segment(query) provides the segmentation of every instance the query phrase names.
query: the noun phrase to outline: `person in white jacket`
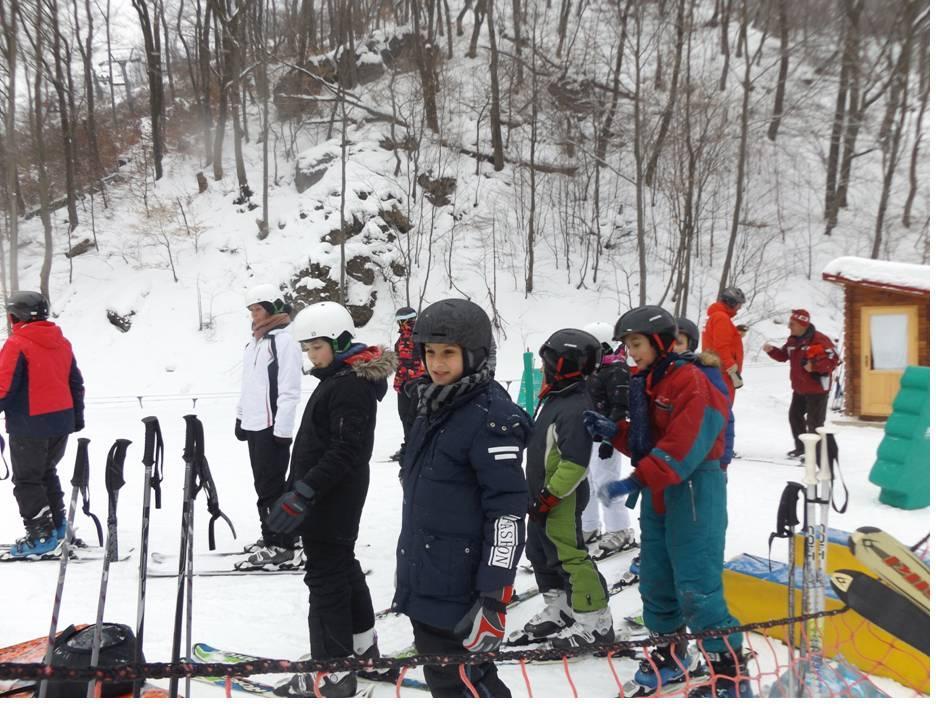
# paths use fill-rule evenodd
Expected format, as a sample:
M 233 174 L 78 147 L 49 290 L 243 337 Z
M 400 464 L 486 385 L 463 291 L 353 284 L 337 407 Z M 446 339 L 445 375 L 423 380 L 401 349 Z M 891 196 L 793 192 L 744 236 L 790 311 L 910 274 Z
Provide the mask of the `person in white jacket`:
M 247 442 L 257 499 L 257 505 L 261 528 L 261 538 L 244 549 L 251 556 L 235 565 L 237 569 L 301 568 L 303 564 L 302 551 L 295 548 L 295 538 L 276 534 L 268 530 L 266 520 L 270 507 L 285 491 L 296 410 L 300 397 L 302 362 L 299 345 L 293 340 L 287 328 L 290 323 L 290 309 L 279 290 L 274 285 L 258 285 L 246 294 L 246 307 L 250 311 L 252 336 L 244 350 L 241 392 L 236 414 L 235 435 L 238 440 Z

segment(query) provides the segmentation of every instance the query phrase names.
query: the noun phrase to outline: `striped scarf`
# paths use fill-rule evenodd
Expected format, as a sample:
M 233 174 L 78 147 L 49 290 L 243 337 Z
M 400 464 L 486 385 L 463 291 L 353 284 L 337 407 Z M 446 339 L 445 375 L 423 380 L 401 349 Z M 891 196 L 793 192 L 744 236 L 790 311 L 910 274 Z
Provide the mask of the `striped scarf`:
M 492 378 L 493 372 L 488 365 L 488 363 L 484 363 L 478 371 L 464 376 L 452 384 L 446 385 L 439 385 L 432 383 L 428 383 L 417 386 L 418 398 L 418 415 L 431 416 L 450 405 L 457 399 L 467 394 L 480 386 L 489 382 Z

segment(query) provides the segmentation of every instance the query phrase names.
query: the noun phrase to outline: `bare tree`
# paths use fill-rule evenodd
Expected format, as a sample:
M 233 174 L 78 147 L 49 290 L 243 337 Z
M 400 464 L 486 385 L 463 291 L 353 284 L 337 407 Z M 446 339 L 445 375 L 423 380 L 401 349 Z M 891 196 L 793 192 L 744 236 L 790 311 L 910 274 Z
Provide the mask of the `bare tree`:
M 163 111 L 164 100 L 163 91 L 161 49 L 159 17 L 155 10 L 151 18 L 145 0 L 131 0 L 137 13 L 144 39 L 149 90 L 149 98 L 154 170 L 154 178 L 157 182 L 163 175 L 162 162 L 164 152 Z
M 69 110 L 70 94 L 69 89 L 66 85 L 65 72 L 70 76 L 70 70 L 63 56 L 68 53 L 67 43 L 60 30 L 58 0 L 44 0 L 47 4 L 51 24 L 54 62 L 55 66 L 52 82 L 57 94 L 59 115 L 62 136 L 63 152 L 65 162 L 66 196 L 69 225 L 71 231 L 78 225 L 75 170 L 76 164 L 76 150 L 72 114 Z
M 10 289 L 14 290 L 18 289 L 18 216 L 17 199 L 18 195 L 17 170 L 17 144 L 15 138 L 16 82 L 17 72 L 17 17 L 19 13 L 19 0 L 10 0 L 8 18 L 5 9 L 5 3 L 0 2 L 0 25 L 3 29 L 4 43 L 4 56 L 7 74 L 5 121 L 4 133 L 7 141 L 3 144 L 3 158 L 5 169 L 5 193 L 7 201 L 7 218 L 10 246 Z M 2 243 L 0 243 L 0 279 L 3 283 L 2 290 L 6 296 L 7 291 L 5 270 L 2 265 L 3 255 Z
M 921 145 L 927 134 L 923 122 L 924 118 L 927 114 L 930 94 L 929 53 L 928 37 L 929 33 L 929 23 L 928 18 L 918 33 L 918 83 L 920 90 L 919 101 L 914 139 L 909 170 L 909 185 L 908 194 L 903 208 L 902 223 L 904 227 L 909 228 L 911 224 L 911 211 L 918 187 L 917 172 L 917 165 Z
M 487 15 L 487 22 L 490 46 L 490 60 L 489 64 L 491 88 L 491 109 L 490 113 L 492 140 L 494 159 L 494 167 L 497 172 L 504 168 L 504 151 L 502 135 L 500 108 L 500 94 L 498 74 L 498 54 L 496 42 L 496 35 L 494 25 L 494 5 L 493 0 L 489 0 L 489 5 Z
M 634 129 L 633 148 L 635 175 L 637 235 L 638 264 L 639 268 L 639 304 L 646 304 L 647 276 L 647 258 L 643 175 L 644 171 L 642 133 L 642 99 L 643 93 L 641 88 L 642 66 L 644 61 L 642 57 L 643 11 L 642 5 L 639 1 L 635 9 L 634 28 L 634 83 L 633 116 Z
M 439 122 L 436 98 L 437 90 L 437 82 L 435 70 L 435 60 L 436 50 L 433 41 L 433 32 L 432 23 L 427 24 L 427 29 L 425 42 L 422 41 L 422 35 L 420 29 L 420 15 L 421 11 L 418 0 L 410 0 L 413 19 L 414 34 L 417 39 L 416 48 L 416 62 L 418 67 L 422 89 L 427 127 L 434 132 L 439 133 Z M 428 0 L 431 5 L 435 0 Z M 479 4 L 485 0 L 478 0 Z
M 645 169 L 645 182 L 648 187 L 652 185 L 657 163 L 671 123 L 678 89 L 685 31 L 685 0 L 679 0 L 676 21 L 676 38 L 673 54 L 671 79 L 667 101 L 661 117 L 658 133 Z
M 767 134 L 769 140 L 776 141 L 784 111 L 784 103 L 785 89 L 789 68 L 790 51 L 789 42 L 789 25 L 787 11 L 787 4 L 784 0 L 774 3 L 778 8 L 778 17 L 781 47 L 781 54 L 776 87 L 774 97 L 773 115 Z

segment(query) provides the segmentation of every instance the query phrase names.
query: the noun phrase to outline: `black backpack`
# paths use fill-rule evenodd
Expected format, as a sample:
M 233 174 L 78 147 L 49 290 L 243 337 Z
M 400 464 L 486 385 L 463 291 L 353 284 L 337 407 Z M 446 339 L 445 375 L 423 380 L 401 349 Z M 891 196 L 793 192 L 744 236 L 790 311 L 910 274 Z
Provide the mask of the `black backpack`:
M 72 624 L 60 634 L 55 643 L 52 660 L 52 667 L 86 668 L 90 666 L 95 626 L 91 625 L 79 630 Z M 115 667 L 131 663 L 134 659 L 136 640 L 132 629 L 127 625 L 112 623 L 103 623 L 101 645 L 98 662 L 99 667 Z M 49 681 L 47 689 L 47 698 L 83 698 L 87 696 L 88 688 L 88 681 Z M 133 681 L 101 682 L 101 697 L 116 697 L 130 693 L 133 689 Z

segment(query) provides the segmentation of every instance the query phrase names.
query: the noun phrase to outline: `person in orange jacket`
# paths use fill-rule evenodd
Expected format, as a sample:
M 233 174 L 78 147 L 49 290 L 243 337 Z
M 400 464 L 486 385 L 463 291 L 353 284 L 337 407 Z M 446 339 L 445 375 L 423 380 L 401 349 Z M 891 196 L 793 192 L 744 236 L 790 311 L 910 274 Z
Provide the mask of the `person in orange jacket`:
M 719 295 L 718 301 L 709 306 L 707 313 L 708 317 L 702 335 L 702 349 L 717 354 L 720 359 L 723 377 L 729 392 L 729 405 L 733 405 L 735 390 L 743 386 L 741 375 L 743 364 L 743 346 L 741 334 L 732 320 L 746 300 L 744 293 L 738 287 L 727 287 Z

